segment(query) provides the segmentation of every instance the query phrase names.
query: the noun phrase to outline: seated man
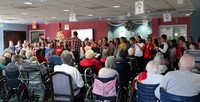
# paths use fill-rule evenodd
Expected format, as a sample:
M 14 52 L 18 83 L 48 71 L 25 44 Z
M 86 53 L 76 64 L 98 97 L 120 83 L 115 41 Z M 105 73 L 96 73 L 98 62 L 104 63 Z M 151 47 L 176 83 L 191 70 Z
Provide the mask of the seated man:
M 56 54 L 56 50 L 54 48 L 51 52 L 52 57 L 51 55 L 50 59 L 49 64 L 54 66 L 55 65 L 61 65 L 62 64 L 61 57 L 57 55 Z
M 82 77 L 80 73 L 76 68 L 71 66 L 72 64 L 73 63 L 74 63 L 72 58 L 72 54 L 66 50 L 64 51 L 63 51 L 61 55 L 61 59 L 63 63 L 62 65 L 57 65 L 54 67 L 54 71 L 59 71 L 66 72 L 66 73 L 71 75 L 72 77 L 73 89 L 81 88 L 85 85 L 84 84 Z M 75 91 L 74 94 L 76 96 L 80 93 L 81 93 L 80 91 L 82 90 L 79 89 Z
M 166 91 L 166 92 L 174 95 L 185 96 L 194 96 L 199 94 L 200 92 L 200 75 L 195 73 L 191 72 L 193 67 L 194 67 L 195 63 L 195 59 L 191 56 L 186 54 L 187 55 L 183 55 L 180 60 L 178 66 L 179 64 L 179 70 L 175 71 L 169 72 L 164 76 L 159 86 L 156 88 L 155 93 L 156 97 L 160 99 L 160 89 L 161 87 L 165 89 L 163 90 Z

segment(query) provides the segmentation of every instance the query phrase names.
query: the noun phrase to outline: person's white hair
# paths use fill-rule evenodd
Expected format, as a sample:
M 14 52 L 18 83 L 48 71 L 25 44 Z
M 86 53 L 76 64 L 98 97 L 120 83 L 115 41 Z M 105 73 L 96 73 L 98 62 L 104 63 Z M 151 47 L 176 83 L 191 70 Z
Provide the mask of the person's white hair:
M 95 54 L 93 50 L 88 50 L 87 52 L 86 50 L 85 57 L 88 58 L 94 58 Z
M 34 63 L 38 62 L 38 60 L 36 56 L 32 56 L 30 59 L 30 63 Z
M 5 52 L 4 57 L 10 58 L 11 60 L 11 54 L 10 53 L 6 53 Z
M 90 46 L 85 46 L 84 48 L 85 52 L 89 50 L 92 50 Z
M 6 48 L 4 51 L 4 53 L 12 53 L 12 50 L 10 48 Z
M 130 56 L 134 55 L 135 51 L 134 52 L 134 48 L 129 48 L 128 51 L 129 56 Z
M 148 73 L 155 74 L 160 74 L 161 73 L 158 67 L 158 63 L 156 61 L 152 60 L 153 61 L 149 61 L 146 66 L 146 70 Z
M 32 51 L 31 50 L 27 50 L 29 51 L 26 51 L 25 55 L 27 59 L 30 59 L 32 55 Z
M 105 64 L 105 68 L 109 68 L 114 69 L 116 68 L 115 59 L 115 57 L 114 56 L 111 56 L 107 57 Z
M 157 52 L 159 53 L 156 53 L 156 55 L 154 59 L 154 61 L 155 61 L 159 64 L 161 64 L 164 60 L 164 56 L 161 52 Z
M 191 70 L 195 65 L 195 60 L 193 56 L 192 58 L 192 56 L 188 54 L 184 54 L 180 59 L 179 64 L 180 69 L 186 69 Z
M 0 64 L 5 65 L 6 61 L 6 58 L 4 57 L 0 57 Z

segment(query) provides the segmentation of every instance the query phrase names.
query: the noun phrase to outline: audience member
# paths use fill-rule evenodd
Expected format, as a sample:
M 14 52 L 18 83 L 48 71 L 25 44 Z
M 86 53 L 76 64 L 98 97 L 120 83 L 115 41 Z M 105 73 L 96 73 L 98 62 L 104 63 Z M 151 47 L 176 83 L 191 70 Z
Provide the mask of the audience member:
M 105 64 L 105 67 L 99 70 L 99 72 L 98 76 L 102 78 L 109 78 L 114 77 L 119 78 L 119 75 L 117 71 L 115 70 L 116 66 L 115 61 L 115 57 L 114 56 L 111 56 L 107 57 Z
M 76 87 L 81 88 L 85 85 L 84 84 L 82 77 L 80 73 L 75 67 L 71 66 L 72 61 L 73 62 L 71 53 L 69 53 L 69 52 L 65 50 L 65 51 L 62 52 L 61 57 L 63 64 L 61 65 L 56 65 L 54 68 L 55 73 L 57 71 L 61 71 L 71 75 L 72 78 L 73 88 L 74 89 L 78 88 Z M 79 89 L 74 92 L 74 96 L 76 96 L 80 93 L 80 89 Z
M 0 57 L 0 66 L 1 70 L 4 70 L 6 68 L 6 64 L 5 66 L 6 62 L 6 58 L 4 57 Z
M 200 92 L 200 75 L 195 73 L 191 72 L 195 64 L 195 59 L 191 56 L 186 54 L 182 56 L 179 62 L 179 70 L 174 71 L 170 72 L 167 73 L 163 78 L 159 86 L 156 88 L 155 93 L 156 96 L 159 100 L 160 98 L 160 88 L 163 88 L 163 90 L 171 94 L 177 95 L 180 96 L 194 96 L 199 94 Z
M 87 67 L 89 67 L 94 65 L 95 69 L 95 73 L 97 76 L 99 71 L 102 67 L 97 59 L 94 58 L 95 54 L 92 50 L 88 50 L 85 54 L 85 58 L 84 59 L 80 61 L 80 66 Z
M 63 64 L 61 58 L 61 57 L 56 54 L 56 50 L 54 48 L 51 52 L 51 57 L 49 61 L 49 64 L 54 65 L 59 65 Z

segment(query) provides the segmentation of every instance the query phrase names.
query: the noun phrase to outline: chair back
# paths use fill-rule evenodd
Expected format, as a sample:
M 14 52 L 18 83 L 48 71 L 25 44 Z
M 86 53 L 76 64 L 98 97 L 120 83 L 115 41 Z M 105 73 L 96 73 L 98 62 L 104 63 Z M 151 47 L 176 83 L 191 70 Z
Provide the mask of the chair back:
M 131 77 L 131 67 L 129 62 L 125 62 L 117 61 L 116 64 L 116 69 L 119 74 L 120 82 L 122 85 L 123 86 L 128 87 L 128 83 Z
M 18 79 L 19 73 L 18 71 L 11 72 L 6 70 L 5 69 L 6 82 L 6 86 L 9 88 L 13 89 L 14 88 L 18 88 L 19 85 L 21 81 Z
M 52 97 L 54 102 L 60 101 L 65 102 L 74 102 L 74 98 L 72 97 L 74 97 L 72 84 L 72 79 L 70 75 L 66 73 L 62 72 L 54 72 L 54 74 L 53 72 L 51 76 L 52 88 Z
M 176 95 L 171 94 L 165 91 L 162 91 L 160 95 L 160 101 L 163 102 L 200 102 L 200 94 L 195 96 L 189 96 L 191 97 L 186 96 L 182 96 Z
M 79 63 L 78 65 L 78 69 L 81 74 L 85 74 L 84 73 L 87 68 L 90 68 L 94 74 L 95 72 L 95 66 L 94 65 L 90 66 L 81 66 Z
M 151 84 L 152 85 L 148 84 L 144 84 L 137 82 L 136 97 L 137 102 L 157 102 L 158 100 L 155 96 L 154 92 L 156 88 L 157 88 L 159 84 L 153 84 L 155 85 Z
M 116 83 L 116 78 L 112 77 L 114 78 L 103 78 L 95 77 L 95 79 L 92 92 L 95 96 L 97 100 L 102 100 L 100 101 L 107 100 L 115 101 L 117 96 Z

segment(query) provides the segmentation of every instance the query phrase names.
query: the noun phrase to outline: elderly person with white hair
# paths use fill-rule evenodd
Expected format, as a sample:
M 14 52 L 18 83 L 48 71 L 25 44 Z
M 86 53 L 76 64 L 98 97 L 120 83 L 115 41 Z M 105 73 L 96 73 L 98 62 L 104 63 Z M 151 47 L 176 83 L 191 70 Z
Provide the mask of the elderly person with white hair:
M 111 56 L 107 57 L 105 64 L 105 67 L 99 70 L 98 78 L 99 77 L 104 78 L 108 78 L 115 77 L 119 78 L 119 75 L 117 71 L 115 70 L 116 66 L 115 61 L 115 57 L 114 56 Z
M 97 76 L 99 71 L 102 67 L 97 59 L 93 58 L 95 57 L 95 54 L 93 50 L 88 50 L 87 52 L 86 50 L 85 56 L 86 58 L 82 60 L 81 60 L 79 64 L 81 64 L 79 65 L 83 67 L 87 67 L 94 66 L 95 68 L 95 73 Z
M 160 88 L 162 88 L 168 93 L 175 95 L 189 97 L 198 95 L 200 92 L 200 75 L 192 72 L 192 70 L 195 65 L 195 58 L 190 55 L 186 54 L 182 56 L 178 64 L 179 66 L 179 70 L 173 71 L 168 72 L 163 78 L 159 86 L 156 88 L 155 93 L 156 96 L 159 100 L 160 98 Z
M 63 63 L 62 65 L 56 65 L 54 68 L 55 73 L 57 71 L 65 72 L 71 75 L 72 79 L 73 87 L 73 89 L 77 89 L 75 88 L 79 87 L 77 88 L 81 88 L 85 85 L 84 84 L 82 77 L 80 73 L 75 67 L 74 67 L 70 65 L 74 62 L 73 61 L 71 53 L 65 50 L 66 51 L 63 51 L 61 55 L 61 59 Z M 80 89 L 79 89 L 74 92 L 74 96 L 77 96 L 80 92 L 81 94 Z
M 158 67 L 161 73 L 165 73 L 167 70 L 168 69 L 166 65 L 167 63 L 165 59 L 163 54 L 160 52 L 158 52 L 155 57 L 154 60 L 156 63 L 157 61 Z
M 163 77 L 163 75 L 161 75 L 161 73 L 158 67 L 158 63 L 152 60 L 153 61 L 149 61 L 146 66 L 146 71 L 148 72 L 143 72 L 139 74 L 136 78 L 137 81 L 142 83 L 145 84 L 159 84 L 161 81 Z

